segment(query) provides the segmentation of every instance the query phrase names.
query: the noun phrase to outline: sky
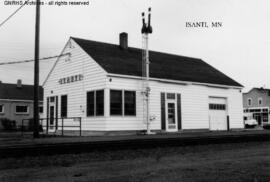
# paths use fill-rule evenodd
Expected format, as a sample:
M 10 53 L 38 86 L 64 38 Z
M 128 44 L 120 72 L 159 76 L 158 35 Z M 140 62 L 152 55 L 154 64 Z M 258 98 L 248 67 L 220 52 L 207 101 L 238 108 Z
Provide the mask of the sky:
M 152 50 L 192 57 L 201 58 L 206 62 L 245 86 L 244 92 L 253 87 L 265 87 L 270 88 L 269 52 L 270 48 L 270 0 L 264 0 L 165 0 L 89 0 L 89 6 L 68 5 L 64 6 L 50 5 L 41 5 L 40 57 L 59 55 L 65 44 L 71 36 L 104 42 L 119 44 L 119 32 L 127 32 L 129 36 L 129 46 L 142 48 L 142 36 L 140 32 L 142 24 L 141 19 L 141 12 L 147 11 L 148 7 L 152 7 L 152 22 L 153 32 L 150 36 L 149 47 Z M 0 62 L 34 59 L 35 5 L 26 5 L 13 17 L 0 28 Z M 0 81 L 7 83 L 16 83 L 16 79 L 21 79 L 24 84 L 33 84 L 33 63 L 27 63 L 5 66 L 0 66 Z M 5 0 L 0 0 L 0 23 L 17 9 L 20 5 L 5 5 Z M 42 83 L 49 72 L 55 59 L 40 62 L 40 82 Z M 208 28 L 186 27 L 186 22 L 208 22 Z M 211 22 L 222 22 L 222 27 L 211 27 Z

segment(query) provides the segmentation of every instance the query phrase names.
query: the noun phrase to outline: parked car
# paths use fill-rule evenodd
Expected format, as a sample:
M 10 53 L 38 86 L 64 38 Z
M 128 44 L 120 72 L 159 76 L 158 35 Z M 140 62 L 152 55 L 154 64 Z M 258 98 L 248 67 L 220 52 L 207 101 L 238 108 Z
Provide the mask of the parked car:
M 245 129 L 246 128 L 253 128 L 258 125 L 258 124 L 257 120 L 254 119 L 252 114 L 250 113 L 245 113 L 244 118 Z
M 248 127 L 246 128 L 250 127 L 254 127 L 259 124 L 258 123 L 255 119 L 247 119 L 249 120 L 245 120 L 245 127 Z

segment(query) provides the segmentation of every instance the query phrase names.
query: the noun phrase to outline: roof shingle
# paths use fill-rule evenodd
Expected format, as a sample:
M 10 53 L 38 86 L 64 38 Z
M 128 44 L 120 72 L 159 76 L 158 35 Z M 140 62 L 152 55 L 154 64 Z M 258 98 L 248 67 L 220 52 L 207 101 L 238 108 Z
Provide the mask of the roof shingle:
M 150 61 L 150 77 L 153 78 L 168 79 L 173 80 L 194 82 L 216 84 L 232 86 L 242 87 L 242 85 L 232 79 L 200 59 L 193 58 L 175 55 L 153 51 L 149 51 Z M 142 76 L 142 54 L 141 49 L 135 48 L 121 49 L 118 45 L 99 42 L 93 41 L 77 38 L 72 37 L 72 39 L 106 71 L 109 73 L 126 75 L 137 76 Z
M 22 87 L 21 88 L 17 87 L 17 84 L 1 83 L 0 84 L 0 99 L 4 99 L 21 100 L 33 100 L 34 94 L 34 86 L 32 85 L 22 85 Z M 43 99 L 43 89 L 40 85 L 39 90 L 40 94 L 39 95 L 39 100 L 42 101 Z

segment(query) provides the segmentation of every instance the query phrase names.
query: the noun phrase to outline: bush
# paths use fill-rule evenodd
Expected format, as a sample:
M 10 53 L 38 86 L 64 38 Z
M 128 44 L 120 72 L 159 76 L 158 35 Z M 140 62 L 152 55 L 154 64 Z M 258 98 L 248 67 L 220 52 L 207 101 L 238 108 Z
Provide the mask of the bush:
M 16 121 L 5 118 L 1 118 L 0 120 L 4 130 L 9 130 L 7 131 L 16 130 Z

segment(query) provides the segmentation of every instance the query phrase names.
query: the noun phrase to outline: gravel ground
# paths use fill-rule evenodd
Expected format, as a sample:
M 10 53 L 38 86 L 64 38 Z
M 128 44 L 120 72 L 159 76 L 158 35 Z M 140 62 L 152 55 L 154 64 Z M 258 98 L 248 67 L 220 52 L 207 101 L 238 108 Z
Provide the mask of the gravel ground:
M 167 181 L 203 181 L 208 181 L 223 182 L 227 181 L 246 182 L 270 182 L 270 142 L 251 142 L 249 143 L 219 144 L 211 145 L 159 148 L 149 149 L 127 150 L 94 152 L 82 154 L 73 154 L 33 157 L 17 158 L 8 158 L 0 160 L 0 181 L 67 181 L 111 181 L 115 182 L 128 181 Z

